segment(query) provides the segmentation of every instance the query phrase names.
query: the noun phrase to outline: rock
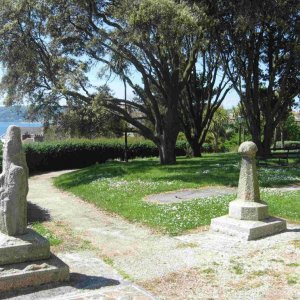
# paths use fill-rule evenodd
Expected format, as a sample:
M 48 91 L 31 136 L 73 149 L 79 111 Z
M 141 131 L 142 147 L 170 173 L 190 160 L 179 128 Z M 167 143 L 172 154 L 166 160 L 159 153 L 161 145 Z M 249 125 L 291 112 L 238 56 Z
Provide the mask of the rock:
M 32 286 L 36 286 L 47 283 L 65 281 L 69 280 L 69 267 L 57 258 L 51 255 L 49 241 L 44 238 L 32 230 L 27 228 L 27 205 L 28 183 L 28 169 L 25 154 L 22 148 L 21 135 L 20 127 L 10 126 L 7 132 L 3 150 L 3 172 L 0 176 L 0 266 L 5 265 L 2 271 L 0 269 L 0 293 L 11 290 Z M 37 263 L 32 263 L 32 261 L 37 261 Z
M 28 266 L 23 270 L 24 272 L 33 271 L 44 269 L 49 268 L 49 265 L 45 263 L 44 263 L 40 265 L 36 264 L 33 264 Z
M 25 154 L 22 148 L 21 135 L 20 127 L 10 126 L 7 131 L 6 137 L 3 149 L 3 171 L 0 177 L 0 232 L 12 236 L 16 236 L 24 234 L 26 232 L 27 222 L 27 201 L 26 199 L 28 191 L 28 168 L 26 162 Z

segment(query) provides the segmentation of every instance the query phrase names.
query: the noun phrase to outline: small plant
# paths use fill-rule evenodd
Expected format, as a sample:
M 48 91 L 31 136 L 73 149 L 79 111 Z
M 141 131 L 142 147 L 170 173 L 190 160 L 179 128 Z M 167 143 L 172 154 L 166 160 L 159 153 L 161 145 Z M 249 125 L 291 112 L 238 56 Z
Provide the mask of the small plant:
M 287 283 L 290 285 L 294 285 L 298 283 L 298 277 L 294 275 L 289 275 L 287 279 Z
M 288 264 L 287 265 L 287 266 L 292 267 L 299 267 L 300 265 L 299 263 L 290 263 Z
M 280 259 L 271 259 L 269 260 L 273 262 L 284 263 L 284 260 Z
M 244 270 L 242 266 L 243 265 L 237 264 L 232 267 L 234 268 L 232 268 L 235 274 L 240 275 L 244 273 Z
M 93 249 L 93 247 L 90 241 L 85 240 L 81 241 L 81 242 L 78 247 L 79 250 L 89 250 Z
M 182 244 L 178 244 L 176 247 L 177 249 L 190 248 L 194 248 L 198 247 L 198 244 L 194 243 L 180 243 Z
M 206 268 L 208 269 L 204 269 L 203 268 L 202 273 L 210 274 L 209 275 L 215 274 L 216 271 L 215 270 L 211 268 Z
M 103 261 L 107 264 L 111 266 L 113 266 L 114 262 L 113 259 L 107 256 L 102 256 Z
M 62 240 L 61 240 L 57 237 L 47 228 L 41 223 L 34 223 L 33 225 L 32 223 L 32 228 L 41 235 L 48 240 L 51 246 L 57 246 L 61 244 L 62 242 Z
M 290 242 L 292 243 L 290 244 L 293 244 L 294 247 L 298 249 L 300 249 L 300 240 L 295 240 Z
M 256 276 L 263 276 L 269 273 L 268 272 L 267 270 L 258 270 L 260 271 L 255 271 L 251 273 L 251 275 Z

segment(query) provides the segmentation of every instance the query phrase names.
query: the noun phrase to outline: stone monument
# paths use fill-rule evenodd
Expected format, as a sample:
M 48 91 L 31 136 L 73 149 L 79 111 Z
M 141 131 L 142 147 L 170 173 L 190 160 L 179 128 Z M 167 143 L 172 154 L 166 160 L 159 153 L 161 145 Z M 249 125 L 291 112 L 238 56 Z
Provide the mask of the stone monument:
M 36 286 L 42 284 L 51 282 L 64 281 L 69 279 L 69 267 L 51 253 L 49 241 L 27 227 L 27 204 L 28 182 L 28 169 L 24 152 L 22 147 L 20 127 L 10 126 L 7 131 L 3 151 L 3 171 L 0 177 L 0 292 L 31 286 Z
M 229 215 L 213 219 L 211 223 L 211 231 L 215 231 L 242 238 L 242 239 L 251 240 L 262 238 L 271 235 L 279 233 L 286 230 L 286 221 L 278 218 L 268 216 L 268 207 L 266 203 L 260 200 L 259 186 L 257 176 L 255 156 L 257 151 L 257 146 L 252 142 L 247 141 L 241 144 L 238 150 L 242 157 L 238 189 L 237 199 L 229 204 Z

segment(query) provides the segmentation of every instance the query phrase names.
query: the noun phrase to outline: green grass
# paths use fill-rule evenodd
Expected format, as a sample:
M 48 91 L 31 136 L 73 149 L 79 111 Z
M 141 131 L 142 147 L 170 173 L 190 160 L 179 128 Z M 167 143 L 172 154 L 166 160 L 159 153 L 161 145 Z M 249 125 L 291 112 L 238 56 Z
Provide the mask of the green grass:
M 32 223 L 32 228 L 41 235 L 48 240 L 51 246 L 57 246 L 61 244 L 62 242 L 62 240 L 61 240 L 57 237 L 47 228 L 41 223 L 34 223 L 33 225 Z
M 147 203 L 141 200 L 147 195 L 175 190 L 212 185 L 236 186 L 238 182 L 240 157 L 235 154 L 213 154 L 198 158 L 188 159 L 179 157 L 176 165 L 168 166 L 161 166 L 157 159 L 138 159 L 131 161 L 127 164 L 115 161 L 92 166 L 78 171 L 62 175 L 54 180 L 55 185 L 59 188 L 66 190 L 105 210 L 116 213 L 132 221 L 142 223 L 170 234 L 178 234 L 186 230 L 210 224 L 210 219 L 227 213 L 229 202 L 234 199 L 234 195 L 204 199 L 169 205 L 159 205 Z M 270 204 L 270 212 L 275 215 L 291 219 L 296 221 L 300 220 L 300 192 L 279 194 L 263 193 L 264 200 Z M 300 169 L 295 167 L 279 167 L 275 168 L 259 168 L 260 186 L 269 187 L 291 184 L 300 181 Z

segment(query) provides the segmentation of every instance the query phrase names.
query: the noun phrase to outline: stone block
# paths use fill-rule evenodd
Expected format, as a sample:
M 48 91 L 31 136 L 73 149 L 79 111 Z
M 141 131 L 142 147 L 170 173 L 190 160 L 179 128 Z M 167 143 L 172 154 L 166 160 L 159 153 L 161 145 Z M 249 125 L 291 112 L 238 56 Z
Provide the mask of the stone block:
M 33 261 L 37 260 L 46 259 L 50 257 L 50 245 L 47 239 L 46 239 L 31 229 L 27 229 L 26 234 L 17 237 L 9 236 L 0 233 L 0 266 L 10 264 L 21 263 L 27 261 Z
M 265 219 L 261 221 L 254 221 L 240 220 L 234 219 L 228 216 L 223 216 L 218 218 L 212 219 L 210 230 L 214 232 L 218 232 L 237 237 L 244 240 L 254 240 L 272 235 L 277 234 L 286 230 L 286 221 L 282 219 L 271 217 Z
M 229 203 L 229 216 L 236 219 L 241 220 L 251 220 L 253 221 L 262 220 L 268 217 L 268 208 L 267 204 L 261 201 L 257 202 L 250 202 L 236 200 Z
M 53 255 L 49 259 L 33 262 L 8 265 L 0 267 L 0 292 L 1 292 L 29 287 L 37 286 L 48 283 L 68 281 L 69 279 L 69 267 L 57 257 Z

